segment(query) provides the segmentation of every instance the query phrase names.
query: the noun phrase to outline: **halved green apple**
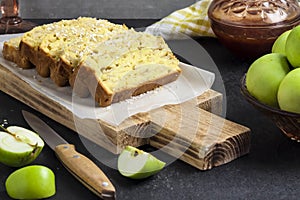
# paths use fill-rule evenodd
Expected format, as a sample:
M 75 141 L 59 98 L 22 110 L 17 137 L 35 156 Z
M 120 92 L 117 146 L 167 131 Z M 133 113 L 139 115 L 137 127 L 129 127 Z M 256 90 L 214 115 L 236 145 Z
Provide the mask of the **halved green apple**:
M 134 179 L 141 179 L 146 178 L 155 174 L 164 168 L 164 167 L 166 163 L 158 159 L 149 153 L 143 151 L 131 146 L 126 146 L 119 156 L 118 159 L 118 169 L 121 174 L 126 177 L 128 177 Z
M 9 196 L 14 199 L 40 199 L 47 198 L 54 195 L 56 192 L 55 180 L 55 176 L 52 170 L 47 167 L 40 165 L 30 165 L 32 166 L 27 166 L 19 169 L 10 174 L 6 180 L 5 184 L 6 190 Z
M 44 146 L 44 141 L 36 133 L 24 128 L 16 126 L 11 126 L 5 129 L 2 127 L 5 131 L 0 131 L 0 162 L 9 166 L 15 167 L 19 167 L 24 166 L 30 163 L 35 160 L 42 150 Z

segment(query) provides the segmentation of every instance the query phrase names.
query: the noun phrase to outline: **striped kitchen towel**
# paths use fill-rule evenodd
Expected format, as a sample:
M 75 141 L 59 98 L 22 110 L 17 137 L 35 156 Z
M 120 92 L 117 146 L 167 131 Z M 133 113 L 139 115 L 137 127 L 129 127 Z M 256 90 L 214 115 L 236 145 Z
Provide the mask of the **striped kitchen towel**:
M 160 35 L 166 38 L 178 39 L 187 37 L 206 36 L 215 37 L 215 36 L 211 28 L 207 13 L 208 12 L 208 8 L 212 0 L 200 0 L 188 7 L 175 11 L 169 15 L 157 22 L 147 27 L 145 31 L 156 35 Z

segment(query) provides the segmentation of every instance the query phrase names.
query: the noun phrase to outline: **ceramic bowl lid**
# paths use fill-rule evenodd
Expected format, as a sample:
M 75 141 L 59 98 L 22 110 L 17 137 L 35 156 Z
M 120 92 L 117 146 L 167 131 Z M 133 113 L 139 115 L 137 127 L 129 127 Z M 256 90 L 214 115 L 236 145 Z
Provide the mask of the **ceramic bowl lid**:
M 300 19 L 300 9 L 299 4 L 297 0 L 213 0 L 209 8 L 208 14 L 211 19 L 225 23 L 234 25 L 253 26 L 268 26 L 276 24 L 281 24 L 292 23 Z

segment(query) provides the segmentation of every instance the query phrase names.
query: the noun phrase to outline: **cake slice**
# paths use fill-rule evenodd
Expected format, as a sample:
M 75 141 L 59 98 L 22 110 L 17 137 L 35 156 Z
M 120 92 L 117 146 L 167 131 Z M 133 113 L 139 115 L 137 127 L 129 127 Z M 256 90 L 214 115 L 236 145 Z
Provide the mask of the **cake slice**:
M 94 49 L 93 53 L 84 59 L 71 78 L 70 82 L 74 92 L 82 96 L 89 93 L 94 97 L 96 102 L 102 107 L 108 106 L 113 103 L 121 101 L 151 90 L 159 86 L 164 85 L 177 79 L 182 70 L 179 67 L 179 62 L 162 38 L 145 33 L 132 30 L 127 31 L 119 34 L 112 38 L 101 43 Z
M 13 38 L 12 38 L 9 40 L 4 42 L 3 47 L 2 54 L 5 59 L 15 63 L 20 67 L 26 69 L 32 68 L 34 67 L 30 61 L 25 57 L 22 57 L 21 54 L 19 47 L 20 42 L 21 40 L 21 36 Z

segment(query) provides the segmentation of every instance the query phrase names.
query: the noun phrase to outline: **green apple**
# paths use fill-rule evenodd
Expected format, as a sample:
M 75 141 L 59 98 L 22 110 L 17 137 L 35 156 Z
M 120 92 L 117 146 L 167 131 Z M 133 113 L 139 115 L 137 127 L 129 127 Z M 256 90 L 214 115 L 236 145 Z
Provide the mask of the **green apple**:
M 33 165 L 31 166 L 27 166 L 19 169 L 10 174 L 6 180 L 5 184 L 6 190 L 8 194 L 11 198 L 18 199 L 38 199 L 47 198 L 54 195 L 56 192 L 55 180 L 55 176 L 52 170 L 44 166 L 38 165 Z
M 252 63 L 247 72 L 246 79 L 246 86 L 250 94 L 254 97 L 259 101 L 270 106 L 274 107 L 278 107 L 277 94 L 278 88 L 282 80 L 285 76 L 290 70 L 289 68 L 289 64 L 285 56 L 279 53 L 271 53 L 260 57 Z
M 300 68 L 297 68 L 288 73 L 282 81 L 279 87 L 278 92 L 278 101 L 280 109 L 287 111 L 298 113 L 300 114 Z
M 162 161 L 161 161 L 149 153 L 143 151 L 131 146 L 126 146 L 119 156 L 118 159 L 118 169 L 120 173 L 124 176 L 134 179 L 141 179 L 146 178 L 155 174 L 164 168 L 164 167 L 166 163 Z
M 287 58 L 293 67 L 300 67 L 300 29 L 300 25 L 299 25 L 295 27 L 294 27 L 288 36 L 286 41 L 286 45 L 285 49 Z
M 275 41 L 273 44 L 272 49 L 272 53 L 280 53 L 284 55 L 286 55 L 285 49 L 286 43 L 287 38 L 291 31 L 292 30 L 288 30 L 288 31 L 283 32 Z
M 44 146 L 44 142 L 39 136 L 39 135 L 27 129 L 21 127 L 15 126 L 11 126 L 4 130 L 0 132 L 0 162 L 9 166 L 16 167 L 20 167 L 28 164 L 35 160 L 42 150 Z

